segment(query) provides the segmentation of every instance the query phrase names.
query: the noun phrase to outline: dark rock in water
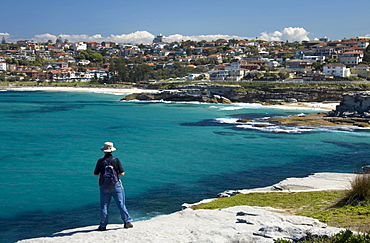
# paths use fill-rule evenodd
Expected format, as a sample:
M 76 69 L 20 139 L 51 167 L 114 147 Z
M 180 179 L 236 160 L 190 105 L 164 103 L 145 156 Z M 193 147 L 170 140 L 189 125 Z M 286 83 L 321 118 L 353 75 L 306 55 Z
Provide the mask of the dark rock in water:
M 154 100 L 175 101 L 194 101 L 210 103 L 233 103 L 229 99 L 221 95 L 224 92 L 216 92 L 210 89 L 203 89 L 194 87 L 192 88 L 183 89 L 175 90 L 166 90 L 156 93 L 142 93 L 132 94 L 128 95 L 120 100 Z

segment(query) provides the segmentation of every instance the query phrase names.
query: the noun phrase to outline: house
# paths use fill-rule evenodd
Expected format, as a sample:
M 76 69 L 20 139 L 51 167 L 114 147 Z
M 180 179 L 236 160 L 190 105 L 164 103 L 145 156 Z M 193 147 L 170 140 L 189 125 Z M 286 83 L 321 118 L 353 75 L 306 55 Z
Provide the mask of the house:
M 358 44 L 358 48 L 365 49 L 369 46 L 369 41 L 363 40 L 365 41 L 359 41 Z
M 107 48 L 112 48 L 116 46 L 116 43 L 114 42 L 101 42 L 101 46 Z
M 346 52 L 339 56 L 338 58 L 338 62 L 348 66 L 355 66 L 362 62 L 364 54 L 362 53 L 364 52 L 351 51 L 350 52 Z
M 312 68 L 312 62 L 308 60 L 296 59 L 292 59 L 294 60 L 289 60 L 286 66 L 286 68 L 293 69 L 294 71 L 301 72 L 307 72 L 311 70 Z
M 190 73 L 187 75 L 187 79 L 190 80 L 195 80 L 197 78 L 202 77 L 200 78 L 204 79 L 206 75 L 203 73 Z M 208 74 L 207 76 L 209 76 Z
M 7 71 L 7 64 L 5 63 L 0 63 L 0 71 Z
M 210 76 L 210 80 L 218 81 L 222 81 L 225 80 L 228 75 L 228 72 L 224 70 L 216 70 L 208 72 L 209 76 Z
M 370 66 L 365 64 L 360 64 L 352 68 L 351 69 L 351 73 L 352 75 L 368 79 L 370 79 Z
M 122 49 L 121 54 L 123 56 L 131 56 L 136 54 L 136 51 L 132 48 L 127 48 L 123 50 Z
M 336 49 L 330 46 L 322 46 L 324 47 L 316 48 L 314 53 L 315 54 L 311 56 L 321 56 L 331 58 L 332 58 L 334 57 L 332 56 L 337 54 L 335 50 Z
M 98 46 L 99 48 L 101 44 L 97 42 L 86 42 L 87 48 L 94 50 L 98 48 Z
M 90 61 L 85 59 L 81 59 L 83 60 L 80 60 L 75 64 L 80 65 L 86 65 L 90 64 Z
M 311 62 L 311 63 L 316 62 L 318 62 L 323 63 L 325 60 L 325 56 L 305 56 L 301 59 L 303 60 L 307 60 Z
M 229 71 L 227 78 L 227 80 L 235 81 L 239 81 L 243 79 L 249 71 L 248 69 L 240 68 L 236 68 L 238 69 L 233 69 Z
M 230 71 L 231 70 L 240 68 L 240 63 L 238 62 L 231 62 L 233 63 L 226 64 L 224 69 L 227 71 Z
M 209 59 L 216 61 L 218 63 L 222 63 L 222 58 L 220 54 L 212 54 L 214 55 L 209 55 L 208 58 Z
M 87 44 L 83 42 L 76 42 L 78 43 L 74 43 L 73 46 L 73 50 L 76 51 L 82 51 L 87 49 Z
M 43 72 L 41 72 L 36 70 L 30 69 L 32 70 L 27 70 L 23 72 L 29 77 L 33 79 L 39 79 L 42 75 L 43 77 Z
M 328 75 L 340 77 L 347 77 L 351 75 L 351 73 L 350 69 L 346 67 L 346 65 L 339 63 L 328 63 L 330 64 L 326 64 L 323 68 L 323 74 Z

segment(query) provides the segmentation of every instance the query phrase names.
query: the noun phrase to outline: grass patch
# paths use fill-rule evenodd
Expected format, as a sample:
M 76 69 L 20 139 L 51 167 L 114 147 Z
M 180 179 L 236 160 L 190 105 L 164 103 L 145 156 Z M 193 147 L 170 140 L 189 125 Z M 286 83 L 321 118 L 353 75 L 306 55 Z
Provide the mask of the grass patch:
M 370 231 L 370 204 L 366 203 L 354 206 L 353 205 L 349 205 L 342 207 L 336 207 L 341 198 L 345 197 L 347 191 L 317 191 L 313 192 L 306 192 L 288 193 L 278 192 L 258 193 L 240 194 L 226 198 L 220 198 L 211 202 L 193 206 L 192 209 L 213 209 L 224 208 L 243 205 L 254 206 L 271 207 L 279 209 L 284 209 L 286 214 L 292 214 L 316 218 L 322 222 L 326 222 L 329 226 L 340 227 L 355 231 L 366 232 Z

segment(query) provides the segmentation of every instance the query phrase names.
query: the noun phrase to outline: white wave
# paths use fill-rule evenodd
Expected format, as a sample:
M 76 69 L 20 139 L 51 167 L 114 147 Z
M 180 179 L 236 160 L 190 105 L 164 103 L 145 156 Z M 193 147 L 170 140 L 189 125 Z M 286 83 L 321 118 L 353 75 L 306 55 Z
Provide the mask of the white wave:
M 258 126 L 258 124 L 245 124 L 243 125 L 238 125 L 235 127 L 239 128 L 255 130 L 266 132 L 279 133 L 292 133 L 296 134 L 307 132 L 309 132 L 313 130 L 308 128 L 292 127 L 278 126 L 274 125 Z
M 240 119 L 234 118 L 215 118 L 217 119 L 214 119 L 220 123 L 229 124 L 238 124 L 238 122 L 236 122 Z
M 248 122 L 243 122 L 237 121 L 240 119 L 234 118 L 217 118 L 216 121 L 220 123 L 225 124 L 235 125 L 236 128 L 255 130 L 266 132 L 279 133 L 300 133 L 312 131 L 312 129 L 311 128 L 303 127 L 305 128 L 300 127 L 282 126 L 276 125 L 268 122 L 260 121 L 255 121 L 255 120 Z
M 180 101 L 182 102 L 174 101 L 166 101 L 162 99 L 163 100 L 141 100 L 135 99 L 133 100 L 120 100 L 123 102 L 134 102 L 151 103 L 157 103 L 174 104 L 202 104 L 201 102 L 195 101 Z
M 256 130 L 264 132 L 279 133 L 295 133 L 295 134 L 311 132 L 338 132 L 351 133 L 355 134 L 354 131 L 365 130 L 369 130 L 370 128 L 367 128 L 344 125 L 322 126 L 317 127 L 315 126 L 293 126 L 281 125 L 264 121 L 263 120 L 268 117 L 260 118 L 256 120 L 252 120 L 247 122 L 243 121 L 239 121 L 239 118 L 216 118 L 215 121 L 224 124 L 235 125 L 236 128 L 252 130 Z M 366 133 L 362 136 L 370 136 L 370 133 Z
M 217 109 L 221 111 L 230 111 L 244 109 L 256 109 L 256 108 L 260 109 L 266 107 L 261 104 L 257 103 L 232 103 L 234 104 L 224 105 L 225 104 L 216 106 L 217 105 L 215 105 L 208 107 L 212 109 Z
M 230 110 L 228 111 L 236 110 L 245 109 L 242 107 L 233 107 L 229 106 L 231 107 L 219 107 L 219 110 Z

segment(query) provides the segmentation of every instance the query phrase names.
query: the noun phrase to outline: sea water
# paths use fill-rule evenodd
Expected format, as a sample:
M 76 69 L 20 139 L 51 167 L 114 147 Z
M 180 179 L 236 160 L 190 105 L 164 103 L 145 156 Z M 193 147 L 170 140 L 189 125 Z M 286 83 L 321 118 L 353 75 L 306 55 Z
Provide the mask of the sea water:
M 303 177 L 315 172 L 352 172 L 361 170 L 361 166 L 370 164 L 370 134 L 368 130 L 342 126 L 314 128 L 308 127 L 281 126 L 267 123 L 263 118 L 267 117 L 314 113 L 319 110 L 305 109 L 282 109 L 254 104 L 214 104 L 147 102 L 123 102 L 118 95 L 73 92 L 3 91 L 0 95 L 0 161 L 1 165 L 0 188 L 0 221 L 1 225 L 0 242 L 13 242 L 20 239 L 44 236 L 66 229 L 99 224 L 99 194 L 97 179 L 93 174 L 95 163 L 104 154 L 99 150 L 107 140 L 113 142 L 117 150 L 113 155 L 121 160 L 126 173 L 122 180 L 125 190 L 127 207 L 134 220 L 142 220 L 181 210 L 182 203 L 193 203 L 206 198 L 214 198 L 220 192 L 231 189 L 242 189 L 269 186 L 289 177 Z M 110 223 L 122 223 L 113 201 L 110 210 Z

